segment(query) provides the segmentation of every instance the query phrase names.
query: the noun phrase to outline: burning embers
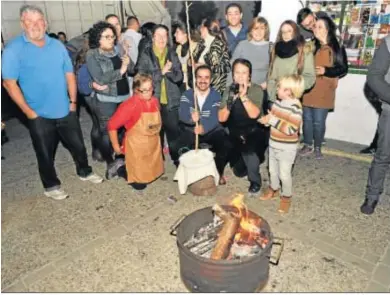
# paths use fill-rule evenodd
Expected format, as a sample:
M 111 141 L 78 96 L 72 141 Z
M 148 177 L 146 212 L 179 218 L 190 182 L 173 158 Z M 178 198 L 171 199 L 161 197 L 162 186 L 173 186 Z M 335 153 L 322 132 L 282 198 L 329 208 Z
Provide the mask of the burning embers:
M 235 209 L 231 211 L 227 211 L 218 205 L 213 205 L 213 210 L 214 216 L 213 221 L 203 226 L 184 243 L 184 246 L 188 248 L 191 252 L 197 255 L 215 260 L 237 260 L 260 254 L 269 242 L 269 232 L 261 227 L 262 221 L 260 217 L 250 217 L 249 211 L 243 201 L 245 195 L 241 194 L 236 194 L 230 204 Z

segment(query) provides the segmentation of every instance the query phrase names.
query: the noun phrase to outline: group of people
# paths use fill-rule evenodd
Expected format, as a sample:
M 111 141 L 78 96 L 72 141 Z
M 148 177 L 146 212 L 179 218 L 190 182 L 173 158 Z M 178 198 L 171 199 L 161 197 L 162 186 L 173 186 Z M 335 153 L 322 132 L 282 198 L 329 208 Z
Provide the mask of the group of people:
M 226 184 L 224 169 L 229 163 L 236 177 L 248 177 L 250 194 L 259 193 L 262 184 L 259 167 L 269 149 L 270 188 L 259 198 L 266 201 L 281 194 L 279 212 L 288 212 L 292 195 L 292 169 L 296 156 L 303 122 L 303 147 L 299 152 L 303 157 L 313 153 L 317 159 L 322 159 L 321 146 L 324 140 L 326 116 L 333 109 L 338 80 L 347 74 L 348 68 L 345 50 L 339 43 L 335 24 L 327 15 L 316 15 L 306 8 L 299 11 L 297 22 L 290 20 L 282 22 L 275 43 L 269 42 L 269 26 L 265 17 L 255 17 L 247 27 L 242 21 L 242 9 L 238 3 L 230 3 L 225 10 L 227 26 L 222 28 L 216 19 L 204 19 L 195 31 L 193 27 L 189 36 L 186 25 L 179 23 L 172 26 L 176 47 L 170 45 L 169 28 L 164 25 L 148 23 L 141 35 L 139 20 L 133 16 L 127 18 L 127 29 L 123 33 L 118 16 L 112 14 L 92 26 L 88 33 L 88 41 L 78 54 L 73 66 L 63 44 L 45 35 L 46 23 L 43 12 L 37 6 L 25 5 L 19 10 L 24 34 L 7 44 L 3 56 L 3 76 L 8 93 L 29 119 L 30 134 L 37 157 L 41 179 L 47 196 L 62 200 L 68 196 L 61 188 L 54 167 L 54 155 L 58 141 L 62 140 L 73 156 L 80 179 L 100 183 L 104 179 L 93 173 L 88 161 L 79 121 L 75 113 L 77 102 L 77 91 L 84 96 L 94 124 L 91 131 L 92 159 L 106 162 L 106 180 L 123 175 L 134 189 L 141 190 L 164 173 L 164 156 L 162 147 L 166 138 L 172 163 L 178 167 L 180 155 L 194 147 L 196 134 L 202 147 L 211 149 L 215 154 L 215 163 L 220 176 L 219 185 Z

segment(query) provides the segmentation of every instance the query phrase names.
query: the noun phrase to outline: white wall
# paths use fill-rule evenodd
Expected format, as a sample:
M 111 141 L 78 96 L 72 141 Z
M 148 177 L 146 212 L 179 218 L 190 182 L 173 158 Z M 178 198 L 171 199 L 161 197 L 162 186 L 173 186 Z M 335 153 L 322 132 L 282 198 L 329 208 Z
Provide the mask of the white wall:
M 81 0 L 77 1 L 1 1 L 1 29 L 5 43 L 22 32 L 19 21 L 19 9 L 24 4 L 33 4 L 39 6 L 45 14 L 48 22 L 48 32 L 58 33 L 60 31 L 64 31 L 69 39 L 79 35 L 86 31 L 96 22 L 104 19 L 105 15 L 112 13 L 119 15 L 119 1 L 90 1 Z
M 370 144 L 374 136 L 376 129 L 378 117 L 374 109 L 369 103 L 365 97 L 363 91 L 363 87 L 366 79 L 366 75 L 349 74 L 339 81 L 339 85 L 336 94 L 336 102 L 334 112 L 329 114 L 327 121 L 327 128 L 325 137 L 328 138 L 366 145 Z
M 298 12 L 303 6 L 299 0 L 263 0 L 262 3 L 262 7 L 261 12 L 259 15 L 264 17 L 268 20 L 270 27 L 270 41 L 274 42 L 276 38 L 279 28 L 282 22 L 289 19 L 296 21 L 296 17 Z

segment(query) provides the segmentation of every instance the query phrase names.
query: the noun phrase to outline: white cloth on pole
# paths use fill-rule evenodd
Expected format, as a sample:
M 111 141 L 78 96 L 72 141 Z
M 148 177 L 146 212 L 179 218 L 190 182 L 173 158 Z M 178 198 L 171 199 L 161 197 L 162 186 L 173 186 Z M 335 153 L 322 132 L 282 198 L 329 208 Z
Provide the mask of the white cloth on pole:
M 208 176 L 213 176 L 217 186 L 219 182 L 219 174 L 215 164 L 214 157 L 213 153 L 207 149 L 198 149 L 198 151 L 193 150 L 189 151 L 182 155 L 179 159 L 180 163 L 173 180 L 178 181 L 179 190 L 181 194 L 185 194 L 189 185 L 198 181 Z

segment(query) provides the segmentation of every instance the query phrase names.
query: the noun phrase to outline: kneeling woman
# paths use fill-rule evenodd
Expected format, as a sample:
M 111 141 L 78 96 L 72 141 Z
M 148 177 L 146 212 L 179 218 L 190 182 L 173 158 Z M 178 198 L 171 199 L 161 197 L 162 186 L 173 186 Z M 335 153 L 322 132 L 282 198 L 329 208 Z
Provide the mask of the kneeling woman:
M 147 184 L 153 181 L 162 175 L 164 170 L 161 148 L 161 143 L 159 134 L 161 127 L 161 120 L 158 99 L 152 96 L 153 88 L 152 77 L 144 74 L 138 74 L 134 77 L 133 88 L 135 94 L 130 98 L 121 104 L 108 123 L 108 129 L 110 140 L 114 150 L 118 154 L 125 154 L 127 181 L 134 189 L 141 190 L 145 188 Z M 118 140 L 118 129 L 123 126 L 126 128 L 126 135 L 124 139 L 123 146 L 121 147 Z

